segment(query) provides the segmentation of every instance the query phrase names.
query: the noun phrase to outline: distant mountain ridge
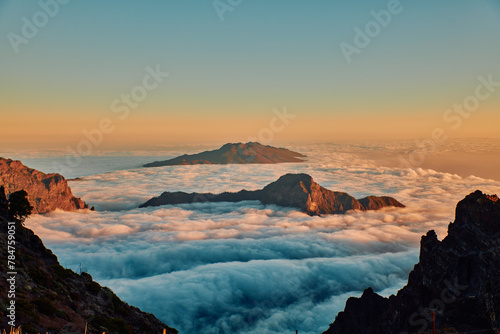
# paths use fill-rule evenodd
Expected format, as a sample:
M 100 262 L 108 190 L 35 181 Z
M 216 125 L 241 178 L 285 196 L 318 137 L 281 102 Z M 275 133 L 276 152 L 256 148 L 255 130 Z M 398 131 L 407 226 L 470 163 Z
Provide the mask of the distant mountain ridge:
M 4 186 L 7 194 L 20 190 L 25 190 L 28 194 L 28 199 L 33 208 L 33 213 L 46 213 L 58 209 L 70 211 L 89 208 L 89 205 L 80 199 L 73 196 L 72 192 L 66 180 L 62 175 L 54 173 L 47 174 L 23 165 L 21 161 L 2 158 L 0 156 L 0 186 Z
M 283 148 L 278 148 L 261 144 L 257 142 L 249 142 L 247 143 L 227 143 L 218 149 L 190 155 L 186 154 L 169 160 L 152 162 L 144 165 L 144 167 L 155 167 L 179 165 L 210 164 L 269 164 L 291 162 L 303 162 L 306 155 Z
M 287 174 L 282 176 L 276 181 L 269 184 L 262 189 L 253 191 L 243 190 L 235 193 L 231 192 L 227 192 L 219 194 L 203 193 L 165 192 L 158 197 L 154 197 L 143 204 L 139 207 L 159 206 L 169 204 L 175 204 L 199 202 L 236 202 L 248 200 L 258 200 L 264 204 L 273 204 L 286 207 L 292 207 L 297 208 L 310 215 L 333 214 L 344 213 L 350 210 L 377 210 L 387 206 L 400 207 L 405 206 L 393 198 L 385 196 L 381 197 L 371 196 L 358 200 L 346 193 L 333 191 L 324 188 L 317 184 L 310 175 L 304 174 Z
M 338 314 L 335 320 L 324 334 L 383 334 L 432 333 L 432 311 L 435 315 L 437 333 L 500 333 L 500 199 L 495 195 L 486 195 L 478 190 L 459 202 L 456 209 L 455 221 L 449 224 L 448 235 L 440 242 L 432 229 L 421 240 L 420 259 L 409 276 L 407 285 L 389 298 L 384 298 L 375 293 L 371 288 L 366 289 L 360 298 L 348 298 L 344 311 Z

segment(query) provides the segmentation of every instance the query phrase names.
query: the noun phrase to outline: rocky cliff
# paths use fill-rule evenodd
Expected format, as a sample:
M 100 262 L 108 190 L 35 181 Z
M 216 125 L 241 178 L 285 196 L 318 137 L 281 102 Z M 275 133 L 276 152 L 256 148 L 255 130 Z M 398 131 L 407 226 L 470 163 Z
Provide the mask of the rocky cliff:
M 448 235 L 442 241 L 438 240 L 435 231 L 429 231 L 421 240 L 420 260 L 409 276 L 408 284 L 394 296 L 384 298 L 374 293 L 371 288 L 367 289 L 360 298 L 351 298 L 347 301 L 345 310 L 339 313 L 325 334 L 431 333 L 433 324 L 432 313 L 434 311 L 437 333 L 500 333 L 500 201 L 498 197 L 485 195 L 480 191 L 475 191 L 457 204 L 455 222 L 449 224 Z
M 20 190 L 25 190 L 29 195 L 28 199 L 33 208 L 33 213 L 44 213 L 58 209 L 69 211 L 89 208 L 89 205 L 84 202 L 80 199 L 73 196 L 72 192 L 63 176 L 59 174 L 48 174 L 29 168 L 18 161 L 8 159 L 0 158 L 0 186 L 4 186 L 7 194 Z
M 247 143 L 229 143 L 216 150 L 208 151 L 190 155 L 184 155 L 168 160 L 149 163 L 144 165 L 144 167 L 154 167 L 178 165 L 209 164 L 249 164 L 253 163 L 266 164 L 290 162 L 300 162 L 304 161 L 305 155 L 283 148 L 278 148 L 261 144 L 257 142 L 251 142 Z
M 170 204 L 175 204 L 199 202 L 237 202 L 247 200 L 258 200 L 264 204 L 273 204 L 281 206 L 297 208 L 310 215 L 333 214 L 344 213 L 350 210 L 376 210 L 386 206 L 403 207 L 405 206 L 391 197 L 381 197 L 371 196 L 359 201 L 353 197 L 346 193 L 332 191 L 322 187 L 314 181 L 312 177 L 306 174 L 287 174 L 282 176 L 276 181 L 269 184 L 260 190 L 251 191 L 243 190 L 235 193 L 227 192 L 219 194 L 203 193 L 165 192 L 158 197 L 154 197 L 143 204 L 140 207 L 156 206 Z
M 178 333 L 175 329 L 170 328 L 158 320 L 154 315 L 146 313 L 120 300 L 109 288 L 103 287 L 92 279 L 90 275 L 86 273 L 77 274 L 71 270 L 63 268 L 59 263 L 56 256 L 44 246 L 42 242 L 34 233 L 17 222 L 15 234 L 15 272 L 15 304 L 15 327 L 21 325 L 24 333 L 83 333 L 87 322 L 87 333 L 112 333 L 129 334 L 131 325 L 133 333 L 161 334 L 164 328 L 170 333 Z M 9 299 L 10 283 L 6 280 L 13 276 L 6 274 L 14 270 L 7 268 L 7 256 L 0 263 L 0 309 L 1 327 L 9 331 L 9 311 L 11 297 Z M 8 230 L 7 214 L 8 210 L 5 194 L 0 190 L 0 249 L 3 254 L 7 254 Z

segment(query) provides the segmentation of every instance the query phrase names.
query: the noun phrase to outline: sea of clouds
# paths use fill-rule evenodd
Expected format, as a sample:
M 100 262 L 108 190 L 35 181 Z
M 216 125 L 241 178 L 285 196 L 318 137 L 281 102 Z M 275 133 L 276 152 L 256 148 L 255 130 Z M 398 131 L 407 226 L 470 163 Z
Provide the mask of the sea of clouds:
M 33 216 L 26 222 L 57 255 L 62 265 L 76 270 L 82 265 L 100 284 L 108 286 L 127 302 L 149 312 L 184 334 L 205 333 L 294 333 L 322 333 L 343 308 L 348 297 L 359 296 L 368 286 L 385 296 L 392 294 L 406 284 L 408 274 L 418 260 L 420 237 L 432 228 L 441 238 L 445 237 L 448 224 L 453 220 L 456 203 L 466 195 L 478 189 L 488 193 L 500 193 L 500 182 L 471 176 L 466 177 L 417 168 L 405 169 L 382 167 L 363 157 L 364 150 L 371 156 L 380 148 L 353 145 L 348 151 L 345 146 L 319 144 L 289 147 L 310 156 L 306 163 L 267 165 L 206 165 L 151 168 L 127 168 L 156 160 L 151 156 L 107 157 L 94 158 L 82 180 L 69 181 L 74 194 L 96 207 L 97 211 L 61 212 Z M 358 198 L 370 195 L 390 195 L 405 204 L 407 208 L 311 217 L 294 209 L 262 204 L 256 201 L 233 203 L 196 203 L 138 209 L 140 204 L 164 191 L 209 192 L 248 190 L 258 189 L 290 172 L 308 173 L 321 185 L 329 189 L 347 192 Z M 36 168 L 37 160 L 33 159 L 30 166 Z M 111 166 L 113 170 L 103 174 Z

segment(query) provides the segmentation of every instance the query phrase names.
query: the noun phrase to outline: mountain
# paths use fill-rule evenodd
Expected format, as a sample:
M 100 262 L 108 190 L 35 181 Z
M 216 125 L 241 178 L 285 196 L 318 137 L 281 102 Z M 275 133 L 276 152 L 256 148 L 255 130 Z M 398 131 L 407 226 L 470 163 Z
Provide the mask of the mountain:
M 115 333 L 126 334 L 130 332 L 130 325 L 134 333 L 162 333 L 165 328 L 169 334 L 178 333 L 175 329 L 170 328 L 155 317 L 123 302 L 108 287 L 103 287 L 92 279 L 91 275 L 84 272 L 78 274 L 61 266 L 56 257 L 31 230 L 24 227 L 20 222 L 15 222 L 15 237 L 15 294 L 15 299 L 9 297 L 10 284 L 7 280 L 13 276 L 7 273 L 14 270 L 7 267 L 7 257 L 0 264 L 0 311 L 1 325 L 4 329 L 8 329 L 10 300 L 15 300 L 15 322 L 17 328 L 21 324 L 24 333 L 83 333 L 87 322 L 88 325 L 87 333 Z M 3 254 L 7 254 L 8 230 L 8 204 L 4 190 L 0 186 L 0 248 Z
M 349 210 L 364 210 L 360 203 L 353 197 L 346 193 L 340 192 L 334 192 L 322 187 L 314 181 L 312 177 L 306 174 L 287 174 L 282 176 L 276 181 L 265 186 L 262 190 L 260 201 L 264 204 L 274 204 L 282 206 L 299 208 L 302 211 L 312 215 L 340 213 L 344 213 Z
M 448 234 L 441 242 L 434 231 L 429 231 L 421 240 L 420 259 L 409 276 L 407 285 L 395 295 L 385 298 L 378 295 L 370 288 L 366 289 L 360 298 L 348 298 L 344 311 L 339 313 L 329 329 L 323 334 L 343 334 L 432 333 L 432 311 L 435 311 L 436 328 L 439 333 L 500 333 L 500 200 L 496 195 L 488 196 L 478 190 L 459 202 L 456 209 L 455 221 L 448 226 Z
M 267 164 L 291 162 L 303 162 L 306 156 L 302 154 L 283 148 L 278 148 L 261 144 L 257 142 L 250 142 L 246 143 L 229 143 L 216 150 L 208 151 L 190 155 L 186 154 L 169 160 L 161 161 L 145 164 L 144 167 L 154 167 L 180 165 L 209 164 Z
M 380 197 L 370 196 L 359 201 L 353 197 L 346 193 L 332 191 L 322 187 L 314 181 L 312 177 L 306 174 L 287 174 L 282 176 L 276 181 L 269 184 L 262 189 L 253 191 L 242 190 L 236 193 L 228 192 L 219 194 L 203 193 L 165 192 L 158 197 L 154 197 L 143 204 L 139 207 L 157 206 L 169 204 L 176 204 L 198 202 L 237 202 L 247 200 L 258 200 L 264 204 L 273 204 L 286 207 L 292 207 L 297 208 L 310 215 L 331 214 L 344 213 L 349 210 L 376 210 L 387 206 L 404 207 L 404 205 L 390 197 Z
M 28 199 L 33 208 L 33 213 L 44 213 L 59 209 L 69 211 L 89 208 L 89 205 L 79 198 L 74 197 L 65 179 L 62 175 L 53 173 L 47 174 L 28 167 L 24 165 L 19 161 L 4 158 L 0 158 L 0 186 L 4 186 L 7 194 L 20 190 L 25 190 L 29 195 Z

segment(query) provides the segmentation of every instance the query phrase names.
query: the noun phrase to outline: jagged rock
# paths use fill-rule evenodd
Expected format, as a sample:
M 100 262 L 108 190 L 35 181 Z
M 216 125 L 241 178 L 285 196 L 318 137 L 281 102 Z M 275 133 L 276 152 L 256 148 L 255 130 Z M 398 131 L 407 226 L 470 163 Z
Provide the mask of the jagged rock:
M 53 173 L 47 174 L 28 167 L 24 165 L 19 161 L 8 159 L 0 158 L 0 186 L 4 186 L 6 193 L 9 194 L 19 190 L 25 190 L 28 194 L 28 199 L 33 208 L 33 213 L 44 213 L 59 209 L 69 211 L 89 208 L 89 205 L 84 202 L 80 199 L 73 196 L 72 192 L 65 179 L 62 175 Z
M 237 202 L 247 200 L 258 200 L 264 204 L 273 204 L 281 206 L 297 208 L 310 215 L 331 214 L 344 213 L 349 210 L 376 210 L 387 206 L 404 207 L 404 205 L 390 197 L 381 197 L 369 196 L 370 200 L 366 201 L 369 205 L 365 206 L 353 197 L 346 193 L 340 192 L 334 192 L 322 187 L 313 180 L 312 177 L 306 174 L 287 174 L 282 176 L 276 181 L 269 184 L 262 189 L 253 191 L 242 190 L 235 193 L 227 192 L 219 194 L 203 193 L 165 192 L 158 197 L 154 197 L 139 207 L 157 206 L 169 204 L 175 204 L 199 202 Z
M 16 283 L 15 300 L 16 327 L 21 326 L 24 333 L 83 333 L 87 322 L 87 333 L 130 333 L 130 324 L 134 333 L 162 334 L 164 327 L 169 334 L 178 333 L 175 329 L 169 327 L 157 319 L 154 315 L 144 312 L 122 301 L 107 287 L 103 287 L 92 279 L 91 275 L 84 272 L 78 274 L 61 266 L 56 257 L 31 230 L 24 227 L 18 221 L 16 225 L 15 240 L 16 272 L 15 279 Z M 7 272 L 14 271 L 7 268 L 7 262 L 5 257 L 5 261 L 0 261 L 0 309 L 1 327 L 8 331 L 10 327 L 8 323 L 10 319 L 6 317 L 8 311 L 7 307 L 10 302 Z M 7 254 L 8 214 L 0 214 L 0 250 L 3 254 Z M 5 196 L 0 186 L 0 213 L 4 213 L 9 208 L 3 200 Z
M 344 311 L 339 313 L 325 334 L 347 334 L 428 333 L 432 327 L 432 310 L 436 317 L 436 327 L 439 333 L 449 333 L 481 331 L 500 334 L 500 202 L 497 196 L 484 195 L 481 191 L 475 191 L 457 204 L 455 222 L 449 225 L 447 237 L 439 241 L 434 231 L 429 231 L 421 240 L 420 260 L 409 276 L 408 284 L 394 296 L 383 298 L 367 290 L 360 298 L 349 298 Z
M 208 151 L 190 155 L 186 154 L 169 160 L 152 162 L 144 165 L 144 167 L 154 167 L 178 165 L 211 164 L 248 164 L 253 163 L 266 164 L 290 162 L 303 162 L 306 156 L 302 154 L 283 148 L 278 148 L 261 144 L 257 142 L 251 142 L 247 143 L 229 143 L 216 150 Z

